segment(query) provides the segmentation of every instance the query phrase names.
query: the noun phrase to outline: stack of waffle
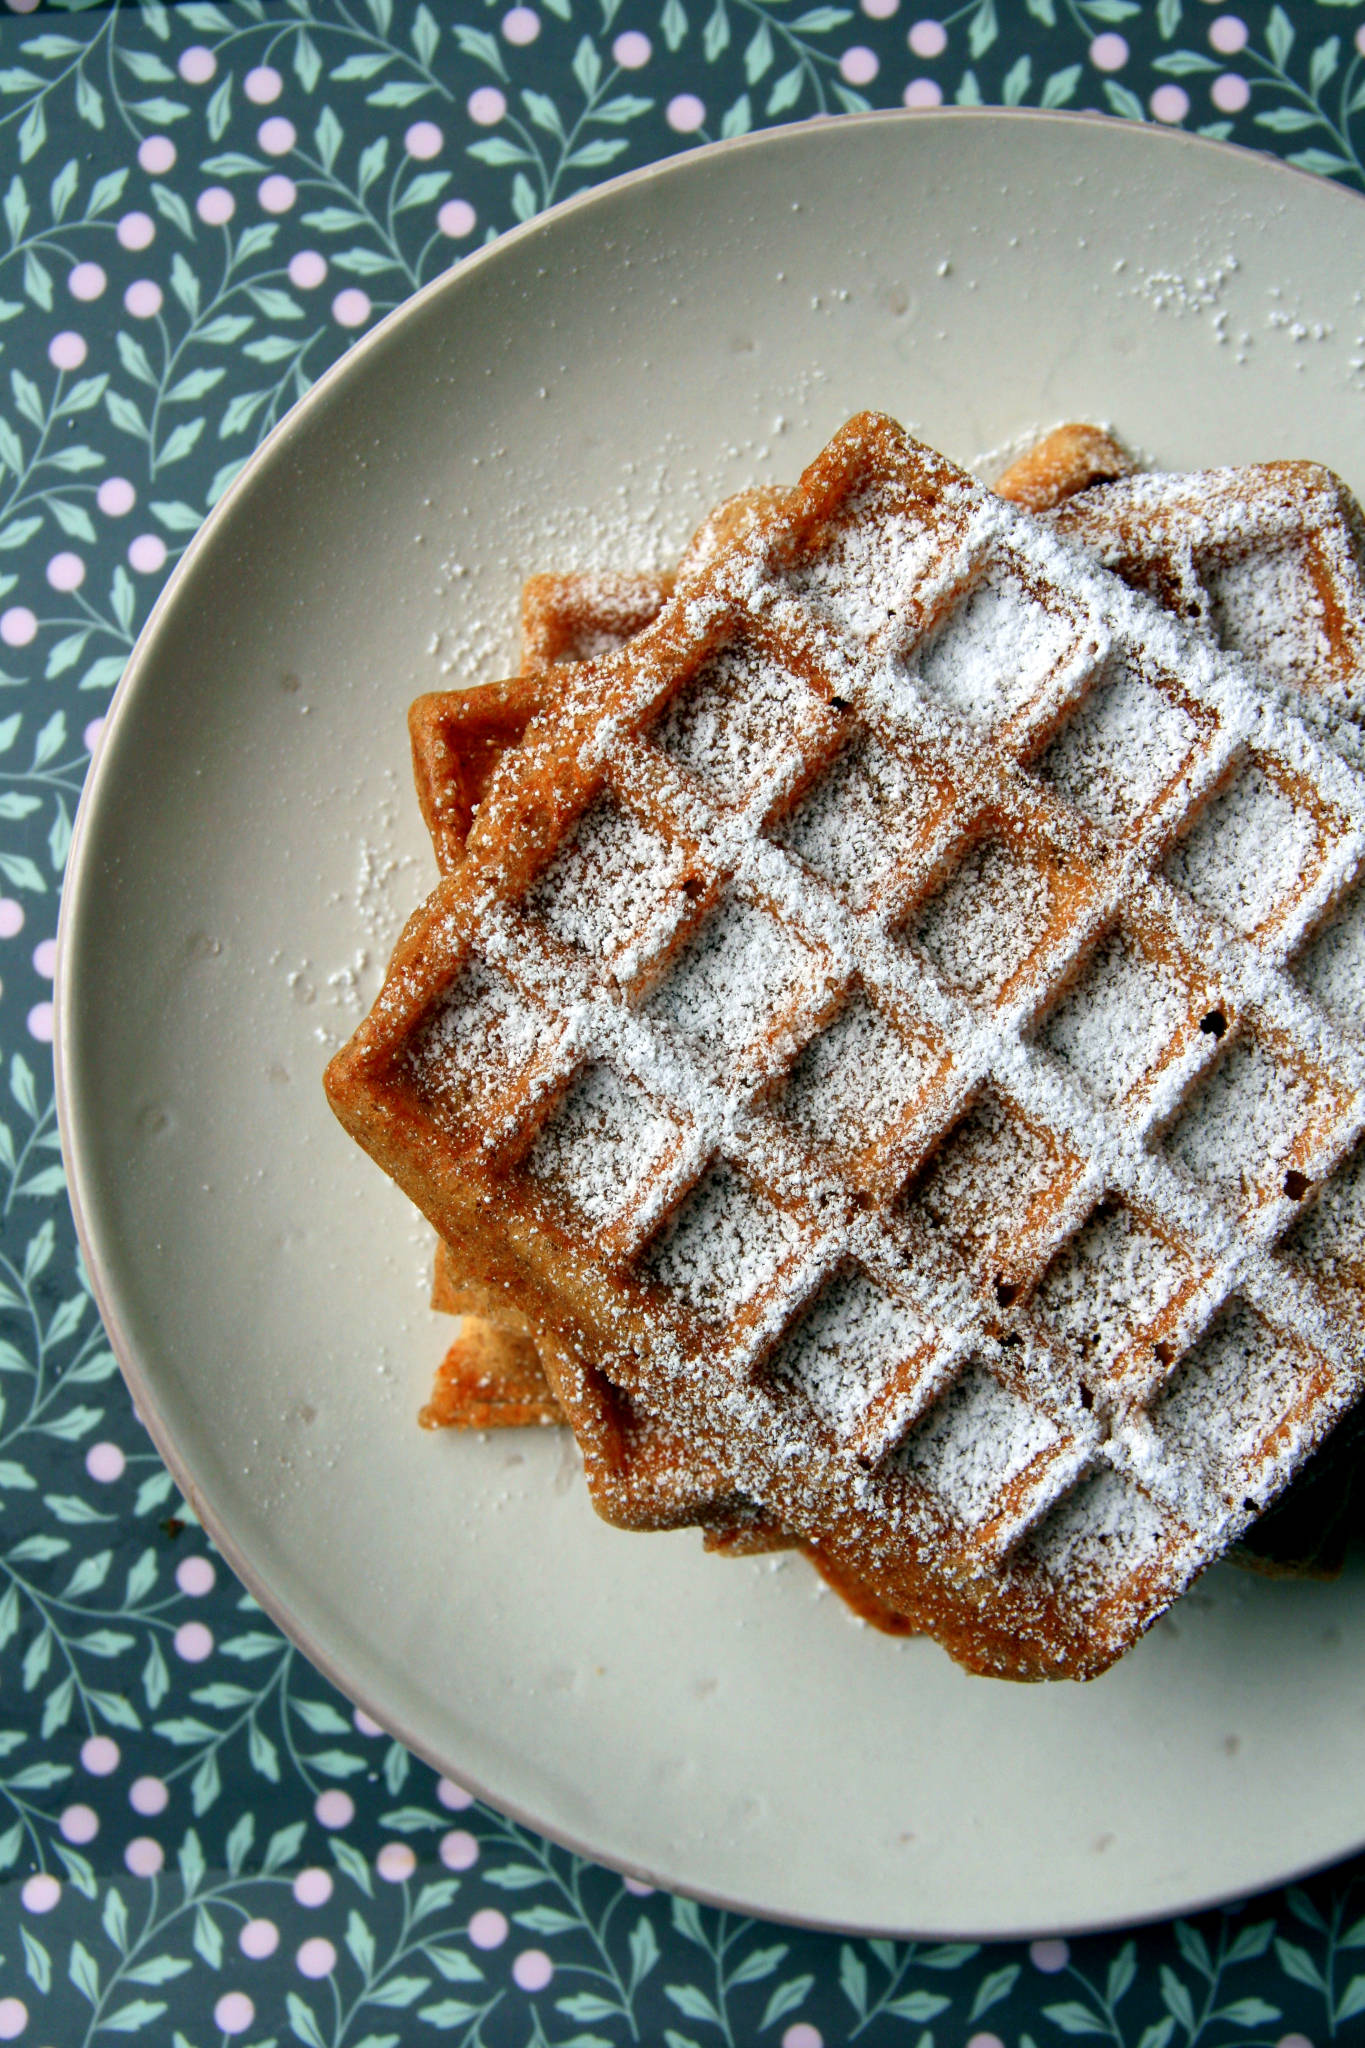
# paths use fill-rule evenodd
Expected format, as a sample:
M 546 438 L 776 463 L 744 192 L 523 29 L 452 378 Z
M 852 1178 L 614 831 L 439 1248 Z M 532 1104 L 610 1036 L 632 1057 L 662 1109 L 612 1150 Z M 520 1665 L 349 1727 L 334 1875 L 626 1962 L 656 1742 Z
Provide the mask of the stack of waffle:
M 327 1074 L 337 1114 L 441 1233 L 437 1300 L 468 1318 L 439 1385 L 433 1420 L 570 1422 L 598 1511 L 630 1529 L 699 1525 L 724 1549 L 799 1543 L 858 1609 L 887 1626 L 933 1634 L 969 1668 L 1013 1677 L 1094 1676 L 1124 1651 L 1205 1565 L 1239 1543 L 1322 1561 L 1352 1475 L 1345 1440 L 1365 1379 L 1356 1312 L 1365 1278 L 1365 983 L 1365 779 L 1358 716 L 1365 624 L 1358 512 L 1333 477 L 1290 463 L 1200 477 L 1137 477 L 1107 437 L 1075 428 L 1037 448 L 989 492 L 883 418 L 864 414 L 844 428 L 791 491 L 756 493 L 720 508 L 671 578 L 537 579 L 527 588 L 524 673 L 511 683 L 419 700 L 411 714 L 418 787 L 443 879 L 405 931 L 374 1011 Z

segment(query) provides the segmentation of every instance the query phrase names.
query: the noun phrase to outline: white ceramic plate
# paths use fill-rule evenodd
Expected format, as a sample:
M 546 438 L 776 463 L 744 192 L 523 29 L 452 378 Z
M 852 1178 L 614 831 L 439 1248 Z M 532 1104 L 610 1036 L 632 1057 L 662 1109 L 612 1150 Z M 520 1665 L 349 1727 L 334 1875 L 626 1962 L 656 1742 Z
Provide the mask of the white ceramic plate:
M 335 368 L 272 437 L 197 539 L 138 646 L 83 805 L 61 924 L 58 1043 L 63 1133 L 84 1244 L 104 1315 L 142 1414 L 223 1551 L 265 1606 L 342 1689 L 439 1766 L 544 1831 L 662 1884 L 769 1914 L 865 1930 L 992 1935 L 1122 1922 L 1257 1888 L 1365 1841 L 1365 1576 L 1298 1588 L 1216 1570 L 1118 1669 L 1091 1687 L 1018 1688 L 964 1677 L 936 1647 L 861 1631 L 798 1561 L 704 1559 L 695 1534 L 629 1538 L 596 1521 L 559 1433 L 434 1439 L 413 1422 L 449 1330 L 425 1308 L 429 1235 L 325 1110 L 320 1071 L 375 990 L 389 938 L 434 879 L 409 784 L 404 709 L 415 692 L 510 670 L 519 579 L 538 567 L 668 560 L 711 501 L 757 479 L 790 479 L 852 410 L 881 406 L 963 459 L 1062 418 L 1106 419 L 1171 467 L 1310 454 L 1365 488 L 1365 382 L 1357 364 L 1365 211 L 1358 198 L 1244 153 L 1102 120 L 978 113 L 869 117 L 764 134 L 629 177 L 508 237 L 407 304 Z

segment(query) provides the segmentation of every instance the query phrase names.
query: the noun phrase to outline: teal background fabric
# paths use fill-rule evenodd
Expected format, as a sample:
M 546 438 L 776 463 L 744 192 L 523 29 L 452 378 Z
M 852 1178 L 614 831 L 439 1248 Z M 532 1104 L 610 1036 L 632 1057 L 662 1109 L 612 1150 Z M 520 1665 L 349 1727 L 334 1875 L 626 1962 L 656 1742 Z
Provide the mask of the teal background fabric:
M 1365 1861 L 1264 1899 L 1126 1935 L 993 1946 L 844 1941 L 736 1918 L 645 1890 L 545 1844 L 435 1777 L 330 1689 L 238 1589 L 174 1489 L 134 1415 L 86 1290 L 56 1147 L 50 1051 L 55 914 L 73 812 L 111 692 L 143 619 L 192 532 L 264 433 L 359 333 L 470 249 L 600 178 L 707 140 L 822 111 L 949 102 L 1085 107 L 1236 139 L 1357 187 L 1365 182 L 1365 6 L 974 0 L 929 19 L 930 0 L 537 0 L 537 4 L 344 0 L 68 7 L 0 6 L 0 1581 L 0 2040 L 57 2048 L 133 2035 L 182 2048 L 234 2042 L 377 2048 L 441 2038 L 491 2048 L 615 2044 L 1039 2048 L 1084 2035 L 1125 2048 L 1292 2048 L 1365 2038 Z

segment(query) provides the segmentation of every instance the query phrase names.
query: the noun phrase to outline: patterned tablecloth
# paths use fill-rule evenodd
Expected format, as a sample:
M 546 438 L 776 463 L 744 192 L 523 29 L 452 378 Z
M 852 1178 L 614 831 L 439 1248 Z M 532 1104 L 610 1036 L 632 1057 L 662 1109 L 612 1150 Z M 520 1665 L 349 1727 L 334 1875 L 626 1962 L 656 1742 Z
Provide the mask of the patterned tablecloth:
M 0 15 L 0 894 L 0 2039 L 58 2048 L 124 2034 L 185 2048 L 229 2041 L 385 2048 L 442 2037 L 492 2048 L 533 2044 L 906 2043 L 908 2048 L 1048 2048 L 1068 2034 L 1144 2048 L 1365 2039 L 1365 1863 L 1250 1904 L 1126 1936 L 999 1946 L 843 1941 L 755 1923 L 650 1892 L 543 1843 L 436 1778 L 327 1687 L 231 1581 L 141 1432 L 88 1298 L 57 1157 L 50 1055 L 55 912 L 73 810 L 111 691 L 145 614 L 190 535 L 262 435 L 360 331 L 471 248 L 601 177 L 716 137 L 823 111 L 947 102 L 1093 107 L 1272 149 L 1312 171 L 1365 184 L 1365 5 L 1113 0 L 970 0 L 938 19 L 914 18 L 920 0 L 514 0 L 449 10 L 414 0 L 256 0 L 59 8 L 12 0 Z

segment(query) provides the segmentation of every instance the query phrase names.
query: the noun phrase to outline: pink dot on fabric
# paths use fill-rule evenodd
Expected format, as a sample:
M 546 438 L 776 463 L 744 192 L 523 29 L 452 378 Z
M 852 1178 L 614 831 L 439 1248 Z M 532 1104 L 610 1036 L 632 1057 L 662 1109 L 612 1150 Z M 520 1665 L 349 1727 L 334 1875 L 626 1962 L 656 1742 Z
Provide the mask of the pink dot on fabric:
M 534 42 L 540 33 L 541 25 L 540 17 L 530 7 L 518 6 L 511 9 L 503 19 L 502 32 L 508 42 L 517 46 L 525 46 Z
M 1176 124 L 1183 120 L 1190 110 L 1189 95 L 1178 85 L 1167 83 L 1157 88 L 1150 97 L 1149 106 L 1155 119 L 1168 124 Z
M 150 1818 L 163 1813 L 169 1802 L 169 1789 L 163 1780 L 154 1776 L 142 1776 L 135 1780 L 129 1790 L 129 1801 L 134 1810 L 144 1817 Z
M 1300 2032 L 1292 2032 L 1279 2038 L 1276 2044 L 1276 2048 L 1314 2048 L 1314 2043 L 1305 2035 Z
M 348 1826 L 354 1818 L 355 1810 L 354 1801 L 348 1793 L 338 1788 L 331 1788 L 320 1793 L 314 1803 L 314 1814 L 320 1825 L 330 1830 L 335 1830 Z
M 92 261 L 75 264 L 67 276 L 67 288 L 71 295 L 79 301 L 88 302 L 99 298 L 107 287 L 107 274 L 101 265 Z
M 158 535 L 145 533 L 135 537 L 129 545 L 126 555 L 131 567 L 140 573 L 155 573 L 164 567 L 167 556 L 166 544 Z
M 200 193 L 196 201 L 196 211 L 201 221 L 210 226 L 223 226 L 232 218 L 236 210 L 236 201 L 230 190 L 222 186 L 211 186 Z
M 482 1950 L 491 1950 L 501 1945 L 506 1939 L 510 1930 L 506 1916 L 496 1908 L 481 1908 L 471 1918 L 468 1930 L 469 1939 L 474 1946 Z
M 705 106 L 700 98 L 690 92 L 677 95 L 669 101 L 666 110 L 667 124 L 677 133 L 692 133 L 700 129 L 705 119 Z
M 383 1726 L 359 1708 L 355 1708 L 352 1718 L 354 1727 L 363 1736 L 369 1738 L 378 1737 L 384 1733 Z
M 156 228 L 153 219 L 145 211 L 132 211 L 122 216 L 118 222 L 116 232 L 119 243 L 126 250 L 136 252 L 147 248 L 155 238 Z
M 478 1860 L 480 1852 L 477 1839 L 466 1830 L 451 1830 L 444 1834 L 440 1842 L 438 1851 L 442 1864 L 448 1869 L 460 1871 L 471 1868 Z
M 132 1875 L 144 1878 L 151 1878 L 159 1874 L 164 1865 L 165 1858 L 163 1846 L 149 1835 L 131 1839 L 124 1852 L 125 1865 Z
M 411 1877 L 416 1867 L 417 1859 L 414 1851 L 407 1843 L 391 1842 L 381 1846 L 376 1858 L 376 1870 L 380 1878 L 389 1883 L 400 1883 Z
M 1056 1974 L 1067 1966 L 1070 1954 L 1068 1942 L 1061 1939 L 1041 1939 L 1031 1943 L 1029 1949 L 1030 1959 L 1036 1969 L 1046 1974 Z
M 357 287 L 348 287 L 337 293 L 332 303 L 332 314 L 337 323 L 346 328 L 357 328 L 367 321 L 371 312 L 371 302 L 367 293 Z
M 76 1845 L 84 1845 L 93 1840 L 98 1833 L 99 1823 L 97 1815 L 89 1805 L 78 1803 L 65 1808 L 59 1818 L 60 1833 L 67 1842 Z
M 924 19 L 914 23 L 907 34 L 908 45 L 913 54 L 923 59 L 932 59 L 941 55 L 947 46 L 947 33 L 943 24 L 935 19 Z
M 453 199 L 445 202 L 438 212 L 437 223 L 441 232 L 448 237 L 454 239 L 462 238 L 470 234 L 476 224 L 475 209 L 464 199 Z
M 17 2040 L 26 2029 L 29 2017 L 28 2009 L 23 2001 L 16 1997 L 7 1996 L 0 1999 L 0 2041 Z
M 324 1937 L 312 1937 L 305 1941 L 298 1950 L 296 1957 L 297 1967 L 301 1974 L 310 1979 L 320 1979 L 329 1975 L 335 1967 L 338 1953 L 332 1943 Z
M 205 1623 L 195 1621 L 183 1624 L 176 1630 L 173 1640 L 174 1653 L 183 1661 L 190 1663 L 200 1663 L 210 1656 L 214 1647 L 213 1633 Z
M 1354 40 L 1356 49 L 1361 55 L 1365 55 L 1365 23 L 1357 29 Z
M 632 30 L 621 33 L 613 42 L 612 52 L 615 62 L 622 68 L 630 70 L 640 69 L 648 62 L 652 54 L 652 45 L 649 38 L 640 31 Z
M 278 1947 L 280 1938 L 278 1926 L 269 1919 L 259 1917 L 248 1920 L 241 1929 L 238 1938 L 239 1949 L 249 1960 L 264 1960 L 274 1953 Z
M 1223 15 L 1216 18 L 1208 29 L 1208 41 L 1213 49 L 1223 55 L 1237 54 L 1244 48 L 1248 40 L 1248 25 L 1239 17 L 1232 15 Z
M 625 1890 L 633 1896 L 640 1898 L 653 1896 L 655 1892 L 655 1887 L 631 1876 L 626 1876 L 623 1880 Z
M 284 116 L 271 116 L 261 123 L 257 132 L 258 145 L 268 155 L 283 155 L 293 148 L 297 140 L 297 132 L 293 122 Z
M 54 336 L 49 344 L 48 353 L 50 362 L 59 370 L 70 371 L 77 369 L 85 362 L 88 353 L 87 344 L 81 335 L 72 330 L 63 330 Z
M 308 1908 L 317 1908 L 327 1903 L 333 1893 L 333 1879 L 326 1869 L 316 1866 L 310 1866 L 300 1871 L 295 1878 L 292 1889 L 293 1897 L 296 1903 Z
M 435 157 L 443 147 L 444 137 L 442 130 L 433 122 L 425 119 L 411 124 L 405 133 L 404 144 L 407 154 L 416 160 L 425 161 Z
M 154 318 L 160 311 L 163 303 L 162 289 L 152 280 L 139 279 L 129 284 L 124 293 L 124 307 L 132 317 L 140 319 Z
M 512 1964 L 512 1978 L 521 1990 L 528 1992 L 537 1992 L 546 1988 L 554 1976 L 554 1967 L 549 1956 L 542 1950 L 527 1950 L 518 1955 Z
M 213 78 L 217 70 L 217 58 L 211 50 L 201 45 L 193 45 L 186 48 L 179 58 L 177 68 L 182 79 L 188 84 L 204 84 Z
M 5 645 L 17 648 L 30 644 L 36 635 L 38 624 L 36 616 L 28 606 L 14 606 L 0 614 L 0 639 Z
M 277 173 L 267 176 L 258 187 L 258 202 L 264 211 L 273 214 L 280 214 L 288 211 L 296 203 L 297 189 L 294 181 L 284 174 Z
M 1114 32 L 1106 32 L 1096 37 L 1091 43 L 1089 53 L 1090 59 L 1095 68 L 1103 72 L 1112 72 L 1120 69 L 1127 63 L 1129 56 L 1129 46 L 1124 37 Z
M 47 979 L 51 979 L 55 973 L 56 957 L 56 942 L 54 938 L 48 938 L 40 942 L 33 952 L 33 964 L 37 973 Z M 102 1741 L 108 1738 L 91 1738 L 92 1741 Z M 115 1760 L 117 1760 L 117 1751 L 115 1747 Z
M 21 905 L 15 899 L 0 899 L 0 937 L 8 938 L 16 935 L 22 928 L 24 921 L 24 913 Z
M 855 86 L 869 85 L 877 76 L 880 66 L 876 54 L 867 46 L 853 46 L 843 53 L 839 61 L 840 73 L 846 83 Z
M 202 1597 L 211 1591 L 216 1581 L 216 1572 L 211 1560 L 197 1556 L 184 1559 L 179 1565 L 176 1572 L 176 1583 L 181 1591 L 191 1597 Z
M 96 500 L 98 509 L 107 516 L 116 517 L 126 515 L 136 502 L 136 493 L 131 481 L 121 477 L 109 477 L 102 481 L 97 491 Z
M 782 2048 L 823 2048 L 823 2037 L 816 2027 L 807 2022 L 797 2022 L 785 2030 L 782 2039 Z
M 965 2048 L 1005 2048 L 1005 2044 L 998 2035 L 992 2032 L 978 2032 L 970 2037 Z
M 298 289 L 312 289 L 320 286 L 327 276 L 328 265 L 321 253 L 313 250 L 304 250 L 296 253 L 290 260 L 288 272 L 291 281 Z
M 21 1902 L 26 1911 L 36 1914 L 44 1914 L 54 1909 L 60 1901 L 62 1887 L 59 1880 L 49 1873 L 37 1873 L 26 1879 L 21 1890 Z
M 468 98 L 467 109 L 470 118 L 478 125 L 492 125 L 504 118 L 507 108 L 505 96 L 497 87 L 483 86 L 476 89 Z
M 942 89 L 936 81 L 924 77 L 909 82 L 905 88 L 902 97 L 903 103 L 908 109 L 933 108 L 942 104 Z
M 143 170 L 154 176 L 164 175 L 172 169 L 177 159 L 176 147 L 168 136 L 158 134 L 145 138 L 138 148 L 138 163 Z
M 439 1779 L 437 1787 L 437 1798 L 439 1803 L 449 1811 L 462 1811 L 470 1807 L 474 1802 L 474 1796 L 463 1787 L 449 1778 L 444 1776 Z
M 120 1749 L 111 1737 L 98 1735 L 89 1737 L 83 1744 L 80 1753 L 81 1766 L 91 1775 L 107 1776 L 116 1770 L 120 1761 Z
M 85 1463 L 87 1474 L 98 1483 L 107 1484 L 115 1482 L 122 1477 L 126 1466 L 125 1456 L 121 1448 L 115 1443 L 104 1441 L 92 1445 L 87 1453 Z
M 870 18 L 880 20 L 891 19 L 898 10 L 899 0 L 861 0 L 861 10 Z
M 270 104 L 280 96 L 283 84 L 282 76 L 273 66 L 261 65 L 248 71 L 244 80 L 244 91 L 248 101 L 258 105 Z
M 1247 80 L 1238 74 L 1226 73 L 1215 79 L 1210 94 L 1213 105 L 1220 111 L 1229 114 L 1240 113 L 1247 105 L 1250 98 L 1250 88 Z
M 103 736 L 106 720 L 101 717 L 91 721 L 84 730 L 82 739 L 88 753 L 93 755 L 97 749 Z
M 213 2011 L 215 2023 L 225 2035 L 232 2036 L 246 2032 L 251 2026 L 255 2017 L 254 2003 L 248 1995 L 240 1991 L 231 1991 L 222 1995 L 215 2004 Z
M 51 588 L 62 593 L 70 593 L 80 588 L 85 579 L 86 566 L 81 557 L 70 551 L 61 551 L 50 559 L 46 567 L 46 578 Z

